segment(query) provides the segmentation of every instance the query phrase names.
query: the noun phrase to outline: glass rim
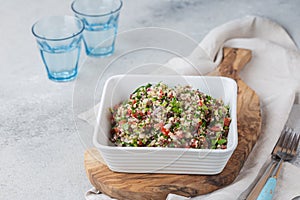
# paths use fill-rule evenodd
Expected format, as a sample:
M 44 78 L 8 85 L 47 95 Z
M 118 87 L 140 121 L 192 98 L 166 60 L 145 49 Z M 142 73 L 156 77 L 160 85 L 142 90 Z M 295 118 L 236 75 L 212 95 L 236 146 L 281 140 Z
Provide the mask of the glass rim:
M 71 16 L 67 15 L 61 16 L 57 15 L 59 16 L 50 16 L 44 17 L 35 22 L 32 26 L 31 31 L 33 35 L 37 38 L 50 41 L 60 41 L 70 39 L 75 37 L 79 35 L 84 31 L 85 27 L 84 22 L 83 24 L 82 20 L 75 16 Z M 45 37 L 38 34 L 37 34 L 35 30 L 34 30 L 37 24 L 43 20 L 49 19 L 54 17 L 59 17 L 63 18 L 68 17 L 66 18 L 71 18 L 79 22 L 82 26 L 78 31 L 73 34 L 72 34 L 69 36 L 58 38 Z
M 74 4 L 79 0 L 76 0 L 72 2 L 71 7 L 72 11 L 77 14 L 84 16 L 91 17 L 100 17 L 110 15 L 119 11 L 121 10 L 119 9 L 121 9 L 123 5 L 123 1 L 122 0 L 118 0 L 120 3 L 119 7 L 117 8 L 116 9 L 104 14 L 87 14 L 80 12 L 76 10 L 75 11 Z

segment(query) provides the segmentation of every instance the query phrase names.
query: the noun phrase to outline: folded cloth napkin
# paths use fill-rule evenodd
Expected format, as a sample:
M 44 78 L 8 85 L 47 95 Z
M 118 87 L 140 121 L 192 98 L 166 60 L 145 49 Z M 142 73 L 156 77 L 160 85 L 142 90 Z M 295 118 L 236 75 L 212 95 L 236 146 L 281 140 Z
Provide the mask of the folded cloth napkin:
M 251 184 L 255 179 L 259 170 L 270 156 L 270 153 L 280 134 L 288 117 L 295 99 L 295 94 L 300 92 L 300 53 L 290 36 L 282 27 L 271 20 L 255 16 L 247 16 L 247 17 L 229 22 L 214 29 L 207 35 L 193 52 L 186 58 L 173 58 L 165 65 L 181 75 L 194 75 L 205 74 L 211 71 L 221 62 L 222 56 L 222 49 L 224 46 L 229 47 L 250 49 L 253 55 L 252 59 L 240 73 L 241 78 L 259 95 L 261 102 L 262 116 L 263 120 L 262 131 L 260 137 L 244 165 L 239 175 L 232 184 L 209 194 L 191 198 L 193 199 L 206 200 L 243 199 Z M 300 168 L 296 167 L 289 163 L 284 163 L 282 171 L 274 198 L 279 200 L 286 199 L 291 199 L 295 196 L 300 195 L 300 186 L 298 183 L 300 175 Z M 95 108 L 79 116 L 82 119 L 88 120 L 90 124 L 95 124 Z M 107 199 L 108 196 L 91 191 L 86 194 L 86 199 Z M 179 200 L 188 198 L 172 194 L 168 194 L 167 200 Z

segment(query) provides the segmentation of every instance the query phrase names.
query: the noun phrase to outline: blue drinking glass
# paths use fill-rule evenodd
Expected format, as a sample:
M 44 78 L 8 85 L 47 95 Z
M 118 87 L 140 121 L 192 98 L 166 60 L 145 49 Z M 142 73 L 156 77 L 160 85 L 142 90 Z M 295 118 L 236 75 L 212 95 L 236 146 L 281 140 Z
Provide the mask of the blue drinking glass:
M 70 5 L 75 15 L 83 21 L 85 25 L 85 29 L 83 33 L 83 38 L 87 55 L 92 56 L 105 57 L 113 54 L 115 46 L 116 34 L 117 34 L 119 14 L 122 7 L 122 0 L 76 0 Z
M 84 25 L 82 21 L 76 17 L 70 16 L 49 16 L 51 17 L 46 17 L 36 22 L 32 27 L 32 32 L 36 39 L 41 55 L 43 61 L 46 68 L 49 79 L 55 81 L 60 82 L 72 80 L 77 77 L 77 71 L 81 48 L 82 34 L 84 29 Z

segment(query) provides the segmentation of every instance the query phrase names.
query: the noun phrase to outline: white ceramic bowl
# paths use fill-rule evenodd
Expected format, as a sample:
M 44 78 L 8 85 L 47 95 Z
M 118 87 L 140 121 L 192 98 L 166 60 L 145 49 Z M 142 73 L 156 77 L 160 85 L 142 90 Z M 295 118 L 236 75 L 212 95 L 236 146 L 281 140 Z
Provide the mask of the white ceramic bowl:
M 138 173 L 163 173 L 186 174 L 217 174 L 222 171 L 236 147 L 238 142 L 236 105 L 237 103 L 237 86 L 235 81 L 229 78 L 221 77 L 189 76 L 162 76 L 140 75 L 118 75 L 110 78 L 105 82 L 97 120 L 97 125 L 94 134 L 93 143 L 99 150 L 109 168 L 113 171 L 119 172 Z M 225 104 L 230 106 L 230 115 L 232 119 L 229 129 L 228 138 L 227 149 L 199 149 L 148 147 L 118 147 L 110 142 L 110 130 L 111 126 L 110 121 L 111 114 L 109 108 L 114 106 L 129 98 L 129 95 L 137 88 L 148 83 L 157 83 L 161 81 L 170 86 L 183 85 L 190 85 L 195 89 L 199 89 L 200 91 L 210 95 L 215 98 L 221 98 Z

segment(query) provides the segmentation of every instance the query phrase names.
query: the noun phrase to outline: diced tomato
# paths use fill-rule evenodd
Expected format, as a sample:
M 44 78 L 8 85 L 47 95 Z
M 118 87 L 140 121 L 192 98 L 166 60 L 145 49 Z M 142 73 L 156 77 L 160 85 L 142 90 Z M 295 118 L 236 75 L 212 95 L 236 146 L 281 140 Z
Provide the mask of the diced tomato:
M 160 100 L 163 96 L 163 91 L 161 89 L 159 92 L 159 98 Z
M 138 141 L 137 142 L 138 146 L 143 146 L 143 142 L 140 140 Z
M 201 99 L 198 103 L 198 104 L 200 107 L 203 106 L 203 101 Z
M 145 114 L 141 111 L 138 111 L 138 115 L 139 117 L 143 117 L 144 115 Z
M 170 131 L 162 126 L 161 128 L 161 132 L 165 135 L 168 136 Z
M 143 118 L 144 117 L 144 113 L 141 111 L 140 110 L 136 111 L 135 113 L 132 113 L 132 111 L 130 112 L 128 110 L 128 114 L 129 112 L 132 117 L 139 119 L 137 118 Z
M 224 126 L 229 126 L 231 121 L 231 119 L 229 118 L 225 118 L 224 121 Z
M 113 131 L 116 133 L 119 133 L 119 129 L 116 127 L 114 129 L 113 127 Z
M 196 140 L 192 140 L 190 146 L 190 147 L 195 148 L 196 148 L 197 144 Z

